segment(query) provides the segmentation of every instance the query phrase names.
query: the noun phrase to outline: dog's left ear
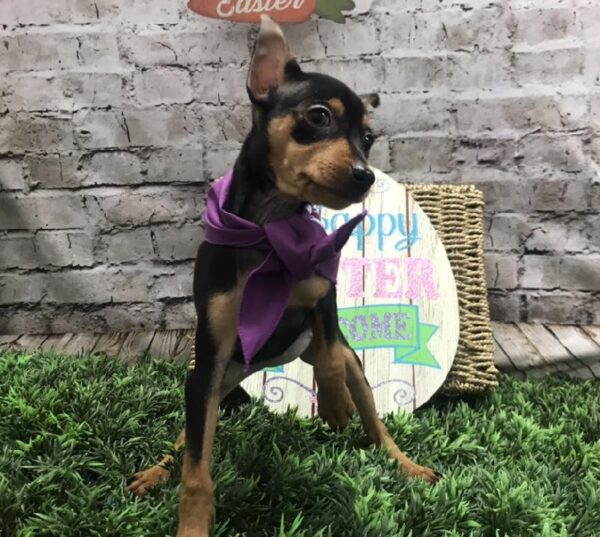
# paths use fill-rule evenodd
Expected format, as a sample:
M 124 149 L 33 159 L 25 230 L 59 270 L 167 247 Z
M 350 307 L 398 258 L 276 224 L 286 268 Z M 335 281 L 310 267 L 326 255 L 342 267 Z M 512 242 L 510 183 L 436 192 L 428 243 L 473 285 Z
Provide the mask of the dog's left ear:
M 380 104 L 380 98 L 378 94 L 374 93 L 373 93 L 364 97 L 364 101 L 365 105 L 371 106 L 373 108 L 377 108 Z
M 261 15 L 261 25 L 250 66 L 250 70 L 247 81 L 247 87 L 251 100 L 257 103 L 266 102 L 271 91 L 277 89 L 283 82 L 286 77 L 300 71 L 298 64 L 291 54 L 283 33 L 279 25 L 266 15 Z

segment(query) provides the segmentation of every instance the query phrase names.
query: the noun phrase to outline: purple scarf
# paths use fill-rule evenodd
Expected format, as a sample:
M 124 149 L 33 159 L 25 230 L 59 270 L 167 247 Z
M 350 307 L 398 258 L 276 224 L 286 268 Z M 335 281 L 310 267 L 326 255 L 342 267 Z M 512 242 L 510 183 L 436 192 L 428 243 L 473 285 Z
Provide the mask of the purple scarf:
M 214 184 L 209 192 L 205 216 L 206 230 L 206 241 L 211 244 L 265 250 L 268 254 L 263 263 L 251 272 L 243 290 L 238 322 L 238 333 L 246 366 L 271 336 L 282 317 L 290 298 L 293 287 L 298 281 L 308 279 L 316 273 L 335 284 L 341 251 L 356 226 L 364 219 L 366 211 L 354 217 L 328 236 L 322 226 L 309 211 L 305 210 L 290 217 L 260 226 L 224 210 L 234 172 L 230 171 Z

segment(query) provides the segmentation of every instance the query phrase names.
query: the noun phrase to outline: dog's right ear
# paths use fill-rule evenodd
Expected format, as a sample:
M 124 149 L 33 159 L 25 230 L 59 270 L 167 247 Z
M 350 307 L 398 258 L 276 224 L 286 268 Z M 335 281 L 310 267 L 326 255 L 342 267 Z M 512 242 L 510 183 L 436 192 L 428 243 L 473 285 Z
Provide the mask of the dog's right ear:
M 276 90 L 283 82 L 287 76 L 301 70 L 291 54 L 283 33 L 279 25 L 266 15 L 261 15 L 261 25 L 250 66 L 250 70 L 247 81 L 247 89 L 252 101 L 256 103 L 263 103 L 267 101 L 271 91 Z

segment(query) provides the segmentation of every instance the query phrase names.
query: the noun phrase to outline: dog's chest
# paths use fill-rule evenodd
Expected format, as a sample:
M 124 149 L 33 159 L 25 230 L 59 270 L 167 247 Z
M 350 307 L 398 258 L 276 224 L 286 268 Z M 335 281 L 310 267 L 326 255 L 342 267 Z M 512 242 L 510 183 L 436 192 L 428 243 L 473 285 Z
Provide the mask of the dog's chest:
M 312 309 L 316 307 L 317 303 L 328 293 L 331 287 L 331 282 L 325 278 L 315 275 L 308 279 L 298 281 L 293 287 L 287 307 L 294 308 Z M 251 271 L 260 265 L 264 260 L 266 256 L 264 253 L 258 250 L 245 250 L 239 258 L 243 271 L 239 278 L 239 284 L 243 287 Z M 270 297 L 266 296 L 264 300 L 268 301 Z
M 299 281 L 293 288 L 289 302 L 288 307 L 312 308 L 316 307 L 317 303 L 328 293 L 331 285 L 330 281 L 320 276 L 314 276 L 309 279 Z

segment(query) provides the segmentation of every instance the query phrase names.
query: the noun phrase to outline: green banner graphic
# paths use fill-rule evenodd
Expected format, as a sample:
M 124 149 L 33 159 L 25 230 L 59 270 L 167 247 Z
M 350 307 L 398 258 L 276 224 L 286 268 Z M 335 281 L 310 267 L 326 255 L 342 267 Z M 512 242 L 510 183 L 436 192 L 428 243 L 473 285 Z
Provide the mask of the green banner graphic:
M 438 329 L 436 325 L 420 323 L 418 306 L 407 304 L 386 304 L 384 305 L 368 305 L 356 307 L 342 308 L 338 310 L 340 328 L 354 350 L 385 348 L 394 348 L 394 364 L 409 364 L 441 369 L 440 365 L 426 345 Z

